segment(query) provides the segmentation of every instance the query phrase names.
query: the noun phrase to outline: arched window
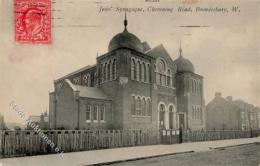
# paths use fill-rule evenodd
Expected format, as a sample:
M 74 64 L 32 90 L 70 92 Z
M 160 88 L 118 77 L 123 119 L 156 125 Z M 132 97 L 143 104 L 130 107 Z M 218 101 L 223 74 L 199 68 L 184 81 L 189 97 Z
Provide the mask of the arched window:
M 131 101 L 131 111 L 132 115 L 135 115 L 136 113 L 136 101 L 135 96 L 132 96 Z
M 142 66 L 140 62 L 138 62 L 139 68 L 139 81 L 142 81 Z
M 142 98 L 138 97 L 136 103 L 136 115 L 141 115 L 141 99 Z
M 158 72 L 161 73 L 165 73 L 166 67 L 165 63 L 161 58 L 158 63 Z
M 147 82 L 147 65 L 146 67 L 145 63 L 143 63 L 144 71 L 144 82 Z
M 81 78 L 77 77 L 73 79 L 73 84 L 78 85 L 80 81 L 80 79 Z
M 113 63 L 113 69 L 112 76 L 113 74 L 113 79 L 116 79 L 116 60 L 114 60 Z
M 138 61 L 136 67 L 136 79 L 137 81 L 141 81 L 142 69 L 140 61 Z
M 198 87 L 198 95 L 201 95 L 201 82 L 199 80 Z
M 146 115 L 146 103 L 145 98 L 143 98 L 141 104 L 141 115 L 144 116 Z
M 199 114 L 198 116 L 198 110 L 196 105 L 195 107 L 195 119 L 198 119 Z
M 160 129 L 164 129 L 165 127 L 165 106 L 162 104 L 160 104 L 159 109 L 159 125 Z
M 103 68 L 104 65 L 102 63 L 100 67 L 101 69 L 101 82 L 104 82 L 104 68 L 103 70 L 104 66 Z
M 140 65 L 139 67 L 140 62 L 137 62 L 136 67 L 136 80 L 139 81 L 140 76 L 139 78 L 139 73 L 140 67 L 139 69 Z
M 150 76 L 150 66 L 151 65 L 147 64 L 147 68 L 146 72 L 147 72 L 146 76 L 147 78 L 147 82 L 150 83 L 150 79 L 151 81 Z
M 170 69 L 168 69 L 167 74 L 167 86 L 171 86 L 171 73 Z
M 168 69 L 167 65 L 163 59 L 158 59 L 156 65 L 156 82 L 158 85 L 167 86 L 172 86 L 171 76 L 171 72 L 170 69 Z
M 91 78 L 89 74 L 87 77 L 87 86 L 89 86 L 90 88 L 91 84 Z
M 136 69 L 135 65 L 136 67 L 135 61 L 133 58 L 131 61 L 131 79 L 134 80 L 135 80 L 136 76 Z
M 98 120 L 98 107 L 99 106 L 95 105 L 93 107 L 93 120 L 96 121 Z
M 110 62 L 108 62 L 107 67 L 107 79 L 109 82 L 111 78 L 110 75 L 110 67 L 111 69 L 110 64 L 111 66 Z
M 198 81 L 194 80 L 194 83 L 195 87 L 194 85 L 195 91 L 195 95 L 197 95 L 197 82 Z
M 152 115 L 151 102 L 151 101 L 148 97 L 147 102 L 147 112 L 148 116 L 151 116 Z
M 89 74 L 85 74 L 83 77 L 83 81 L 86 86 L 90 86 L 91 85 L 91 81 L 90 76 Z
M 106 64 L 107 66 L 106 62 L 103 66 L 103 82 L 107 81 L 106 80 L 106 67 L 107 69 Z
M 192 93 L 195 94 L 195 80 L 192 80 Z
M 195 115 L 194 106 L 192 106 L 192 119 L 195 119 Z
M 146 64 L 142 63 L 141 68 L 141 81 L 144 82 L 145 80 L 145 65 Z
M 200 115 L 199 119 L 202 120 L 202 108 L 201 107 L 199 108 L 200 114 Z

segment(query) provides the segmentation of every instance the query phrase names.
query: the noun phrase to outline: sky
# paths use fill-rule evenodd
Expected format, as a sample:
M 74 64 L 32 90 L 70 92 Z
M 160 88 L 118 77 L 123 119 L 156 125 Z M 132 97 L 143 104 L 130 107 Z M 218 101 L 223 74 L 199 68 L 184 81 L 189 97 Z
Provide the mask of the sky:
M 227 1 L 207 0 L 167 0 L 159 2 L 147 2 L 140 0 L 129 1 L 125 0 L 113 0 L 102 2 L 95 0 L 53 0 L 52 7 L 53 11 L 52 44 L 20 44 L 14 41 L 13 1 L 9 0 L 0 0 L 0 91 L 0 114 L 4 115 L 6 121 L 24 123 L 17 114 L 9 108 L 9 103 L 13 101 L 28 115 L 37 115 L 49 109 L 49 92 L 53 91 L 53 81 L 67 74 L 85 66 L 95 64 L 97 54 L 101 55 L 107 52 L 108 45 L 113 36 L 123 31 L 124 12 L 115 11 L 116 9 L 127 8 L 144 8 L 142 12 L 127 11 L 128 25 L 128 31 L 138 36 L 141 41 L 147 41 L 152 48 L 162 43 L 174 60 L 179 56 L 178 50 L 180 41 L 182 42 L 183 56 L 191 61 L 195 67 L 195 72 L 204 77 L 204 93 L 206 104 L 214 98 L 215 92 L 221 92 L 224 97 L 231 96 L 235 99 L 241 99 L 256 106 L 260 106 L 260 75 L 259 32 L 259 0 L 231 0 Z M 229 9 L 229 13 L 215 12 L 194 12 L 197 7 L 221 7 Z M 148 7 L 161 8 L 175 8 L 172 12 L 147 11 Z M 191 7 L 193 12 L 176 12 L 177 7 Z M 99 12 L 101 7 L 106 8 L 112 7 L 113 11 Z M 230 12 L 233 6 L 238 8 L 241 12 Z M 198 25 L 206 27 L 181 27 L 187 25 Z

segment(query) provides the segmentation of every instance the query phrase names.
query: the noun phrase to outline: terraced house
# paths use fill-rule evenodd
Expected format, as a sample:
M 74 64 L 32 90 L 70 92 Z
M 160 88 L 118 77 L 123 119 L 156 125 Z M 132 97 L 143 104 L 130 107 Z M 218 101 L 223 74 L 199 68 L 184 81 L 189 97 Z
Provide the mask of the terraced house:
M 258 129 L 260 128 L 259 126 L 260 120 L 259 118 L 260 108 L 251 104 L 249 104 L 242 100 L 233 100 L 232 96 L 225 97 L 227 98 L 222 97 L 220 92 L 217 92 L 214 99 L 209 102 L 206 107 L 206 128 L 209 130 L 215 129 L 220 130 L 224 129 L 225 130 L 235 129 L 236 130 L 241 130 Z
M 170 55 L 166 50 L 162 44 L 152 49 L 147 42 L 143 42 L 136 36 L 128 31 L 127 26 L 128 22 L 126 18 L 124 21 L 124 30 L 112 38 L 108 46 L 108 52 L 96 58 L 96 64 L 91 66 L 87 66 L 54 81 L 55 90 L 50 95 L 50 106 L 49 104 L 50 124 L 51 128 L 56 129 L 62 128 L 69 129 L 157 129 L 161 128 L 166 129 L 176 129 L 182 126 L 185 129 L 200 130 L 205 127 L 205 111 L 203 91 L 203 77 L 195 73 L 193 64 L 187 59 L 183 57 L 181 47 L 177 55 Z M 170 57 L 178 57 L 175 61 Z

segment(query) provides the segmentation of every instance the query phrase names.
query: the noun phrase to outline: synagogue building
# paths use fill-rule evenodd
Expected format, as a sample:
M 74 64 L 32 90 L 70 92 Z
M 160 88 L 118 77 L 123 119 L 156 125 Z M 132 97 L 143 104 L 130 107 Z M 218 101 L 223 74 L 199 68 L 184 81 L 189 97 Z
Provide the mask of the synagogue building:
M 127 28 L 128 21 L 125 18 L 123 32 L 117 34 L 110 40 L 107 53 L 97 57 L 95 65 L 89 65 L 67 75 L 54 81 L 54 92 L 49 93 L 49 103 L 50 127 L 53 129 L 149 129 L 177 129 L 181 127 L 185 129 L 200 130 L 205 128 L 205 108 L 203 92 L 203 77 L 196 73 L 192 62 L 185 58 L 180 47 L 179 52 L 173 55 L 169 54 L 162 44 L 155 47 L 151 48 L 147 42 L 142 42 L 138 37 L 131 33 Z M 177 57 L 174 61 L 171 57 Z

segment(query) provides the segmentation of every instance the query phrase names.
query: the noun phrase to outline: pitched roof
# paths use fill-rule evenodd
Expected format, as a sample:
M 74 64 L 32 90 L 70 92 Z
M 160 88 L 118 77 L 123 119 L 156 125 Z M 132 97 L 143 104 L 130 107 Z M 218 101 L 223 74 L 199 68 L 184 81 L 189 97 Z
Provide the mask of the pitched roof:
M 146 54 L 147 54 L 155 58 L 159 57 L 157 56 L 162 56 L 162 54 L 165 56 L 170 56 L 162 44 L 159 45 L 153 48 L 146 52 Z
M 40 120 L 40 116 L 36 116 L 32 115 L 33 116 L 29 116 L 29 119 L 33 121 L 34 122 L 39 122 Z
M 96 67 L 96 65 L 88 65 L 75 71 L 60 78 L 54 81 L 56 82 L 65 78 L 67 78 L 71 76 L 79 73 L 94 67 Z
M 103 99 L 107 100 L 109 99 L 106 94 L 105 94 L 99 89 L 95 87 L 89 87 L 77 85 L 73 85 L 78 92 L 79 90 L 79 95 L 80 97 L 84 97 L 96 99 Z

